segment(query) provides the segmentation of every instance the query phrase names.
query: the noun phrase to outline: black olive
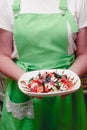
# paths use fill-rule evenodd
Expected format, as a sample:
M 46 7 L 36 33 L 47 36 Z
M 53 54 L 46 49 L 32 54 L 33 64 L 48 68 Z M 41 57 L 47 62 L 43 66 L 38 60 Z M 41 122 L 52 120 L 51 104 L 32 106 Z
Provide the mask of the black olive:
M 55 88 L 60 89 L 60 86 L 58 84 L 54 86 L 57 87 Z
M 56 73 L 54 73 L 56 78 L 61 79 L 62 77 L 62 76 Z
M 46 75 L 46 79 L 45 80 L 46 82 L 50 82 L 51 78 L 50 75 Z

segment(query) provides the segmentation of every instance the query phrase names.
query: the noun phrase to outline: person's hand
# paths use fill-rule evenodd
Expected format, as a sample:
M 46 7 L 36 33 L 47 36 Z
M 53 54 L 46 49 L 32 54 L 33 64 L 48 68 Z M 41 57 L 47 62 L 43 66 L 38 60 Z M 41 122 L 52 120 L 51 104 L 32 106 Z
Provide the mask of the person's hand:
M 43 99 L 43 97 L 39 97 L 31 96 L 31 98 Z
M 63 99 L 67 98 L 65 97 L 69 95 L 68 94 L 66 95 L 62 95 L 61 98 Z

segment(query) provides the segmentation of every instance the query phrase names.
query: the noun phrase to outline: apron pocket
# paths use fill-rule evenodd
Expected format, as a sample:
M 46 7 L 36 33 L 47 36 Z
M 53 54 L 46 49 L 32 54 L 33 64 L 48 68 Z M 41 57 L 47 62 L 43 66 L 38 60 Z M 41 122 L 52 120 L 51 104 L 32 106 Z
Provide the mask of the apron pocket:
M 20 103 L 15 103 L 11 101 L 7 93 L 6 100 L 6 106 L 7 112 L 11 112 L 13 116 L 14 117 L 21 120 L 26 117 L 32 119 L 34 118 L 34 113 L 33 100 L 30 100 L 26 102 Z

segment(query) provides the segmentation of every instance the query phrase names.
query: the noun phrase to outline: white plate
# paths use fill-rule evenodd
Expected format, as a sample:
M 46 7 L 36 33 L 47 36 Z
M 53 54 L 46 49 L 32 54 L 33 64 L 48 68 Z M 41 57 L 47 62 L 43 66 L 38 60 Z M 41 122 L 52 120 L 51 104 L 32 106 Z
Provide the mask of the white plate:
M 65 69 L 52 69 L 50 70 L 41 70 L 29 72 L 24 73 L 20 78 L 18 82 L 19 89 L 25 94 L 29 96 L 40 97 L 44 97 L 59 96 L 64 95 L 72 93 L 76 91 L 80 88 L 81 84 L 80 78 L 76 75 L 73 71 Z M 44 73 L 42 72 L 56 72 L 61 75 L 63 73 L 72 78 L 74 77 L 74 78 L 73 82 L 77 81 L 75 85 L 74 85 L 72 89 L 63 91 L 52 92 L 46 93 L 42 93 L 28 92 L 26 90 L 23 86 L 24 85 L 20 82 L 23 81 L 27 81 L 32 78 L 37 76 L 39 72 L 40 73 Z

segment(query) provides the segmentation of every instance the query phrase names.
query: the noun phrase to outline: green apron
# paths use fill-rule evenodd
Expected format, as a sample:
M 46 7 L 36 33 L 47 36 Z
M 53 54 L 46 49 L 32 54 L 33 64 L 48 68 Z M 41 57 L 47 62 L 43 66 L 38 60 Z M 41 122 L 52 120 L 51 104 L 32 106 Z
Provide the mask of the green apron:
M 49 14 L 34 14 L 32 13 L 20 14 L 20 0 L 15 0 L 14 3 L 13 7 L 14 15 L 14 38 L 18 52 L 19 56 L 15 61 L 16 64 L 26 71 L 31 71 L 41 69 L 63 68 L 69 68 L 69 67 L 74 61 L 74 55 L 68 55 L 68 40 L 67 23 L 69 23 L 71 27 L 73 33 L 74 33 L 78 31 L 76 22 L 75 22 L 74 18 L 70 12 L 67 8 L 67 0 L 60 0 L 60 7 L 61 13 Z M 71 94 L 64 99 L 63 100 L 60 96 L 50 97 L 44 97 L 43 99 L 33 98 L 29 97 L 25 95 L 20 91 L 16 82 L 17 81 L 11 80 L 13 79 L 8 79 L 7 81 L 7 85 L 4 104 L 3 106 L 2 119 L 2 130 L 86 130 L 87 128 L 85 105 L 82 90 L 80 89 L 76 92 L 72 94 Z

